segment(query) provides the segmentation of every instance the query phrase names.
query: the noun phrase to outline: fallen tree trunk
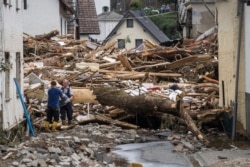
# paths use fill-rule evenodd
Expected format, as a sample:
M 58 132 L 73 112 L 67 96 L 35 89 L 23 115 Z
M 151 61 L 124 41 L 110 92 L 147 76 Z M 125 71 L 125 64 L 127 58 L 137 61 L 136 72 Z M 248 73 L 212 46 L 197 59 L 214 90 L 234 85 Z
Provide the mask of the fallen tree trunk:
M 58 30 L 54 30 L 46 34 L 41 35 L 37 35 L 35 36 L 35 40 L 38 40 L 39 41 L 44 39 L 49 40 L 51 40 L 49 39 L 59 34 L 59 31 Z
M 168 113 L 174 115 L 179 116 L 179 112 L 176 109 L 176 103 L 170 100 L 156 97 L 146 96 L 131 96 L 125 93 L 124 91 L 117 89 L 105 87 L 103 88 L 94 88 L 94 95 L 96 95 L 96 100 L 103 105 L 114 106 L 121 108 L 130 113 L 151 114 L 154 112 L 159 112 Z
M 183 109 L 183 102 L 181 99 L 179 102 L 178 100 L 178 105 L 177 105 L 180 111 L 181 116 L 184 120 L 186 124 L 195 136 L 200 140 L 204 140 L 206 141 L 205 137 L 200 130 L 199 130 L 194 122 L 186 110 Z

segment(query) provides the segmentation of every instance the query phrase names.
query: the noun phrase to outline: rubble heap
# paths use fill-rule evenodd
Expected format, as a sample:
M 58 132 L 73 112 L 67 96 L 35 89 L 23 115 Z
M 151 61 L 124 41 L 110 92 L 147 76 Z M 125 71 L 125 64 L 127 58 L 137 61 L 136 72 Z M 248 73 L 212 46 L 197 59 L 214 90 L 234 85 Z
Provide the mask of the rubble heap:
M 50 80 L 57 80 L 59 86 L 63 79 L 68 79 L 75 94 L 73 101 L 74 105 L 74 116 L 77 124 L 86 124 L 90 122 L 117 124 L 122 127 L 137 129 L 141 124 L 132 123 L 127 120 L 147 117 L 148 125 L 149 128 L 155 128 L 154 125 L 150 126 L 150 118 L 155 117 L 160 118 L 160 124 L 157 128 L 161 127 L 173 127 L 172 121 L 177 119 L 180 125 L 187 124 L 189 129 L 200 139 L 205 139 L 200 130 L 204 123 L 215 121 L 225 112 L 229 112 L 231 110 L 218 107 L 219 89 L 218 78 L 217 33 L 210 34 L 196 41 L 192 39 L 184 39 L 174 43 L 170 46 L 158 45 L 146 40 L 145 40 L 141 46 L 133 50 L 119 49 L 116 48 L 116 43 L 109 43 L 103 46 L 83 40 L 74 40 L 71 35 L 62 36 L 58 36 L 55 30 L 50 33 L 34 37 L 27 35 L 24 39 L 24 71 L 25 79 L 24 90 L 27 101 L 28 108 L 31 113 L 34 126 L 41 129 L 45 118 L 46 98 L 46 93 Z M 59 124 L 60 128 L 64 129 L 69 127 L 64 127 Z M 147 108 L 151 105 L 152 108 Z

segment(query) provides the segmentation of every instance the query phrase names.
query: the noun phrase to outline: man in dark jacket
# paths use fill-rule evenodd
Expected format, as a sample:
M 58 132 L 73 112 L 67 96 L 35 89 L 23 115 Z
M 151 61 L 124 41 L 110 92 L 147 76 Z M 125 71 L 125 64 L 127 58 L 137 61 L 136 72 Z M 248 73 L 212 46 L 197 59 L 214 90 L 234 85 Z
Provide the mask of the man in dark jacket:
M 51 87 L 48 91 L 48 96 L 47 113 L 47 119 L 44 126 L 47 131 L 50 131 L 49 127 L 51 122 L 52 124 L 52 131 L 56 131 L 57 124 L 59 120 L 59 109 L 60 111 L 59 102 L 60 98 L 63 98 L 63 95 L 61 90 L 56 87 L 57 84 L 56 81 L 52 81 L 51 83 Z
M 73 91 L 71 87 L 69 85 L 69 81 L 66 79 L 63 80 L 63 85 L 61 89 L 63 93 L 67 95 L 69 100 L 70 101 L 60 107 L 61 118 L 63 126 L 64 125 L 66 125 L 66 115 L 68 120 L 68 124 L 69 126 L 72 122 L 72 118 L 73 112 L 72 104 L 71 102 L 73 98 Z

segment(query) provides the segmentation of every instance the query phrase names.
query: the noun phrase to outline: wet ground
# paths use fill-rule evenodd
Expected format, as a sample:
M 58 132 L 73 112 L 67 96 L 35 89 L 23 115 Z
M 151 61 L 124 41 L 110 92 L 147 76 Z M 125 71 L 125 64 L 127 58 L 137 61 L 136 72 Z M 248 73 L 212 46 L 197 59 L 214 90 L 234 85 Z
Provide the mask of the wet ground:
M 210 142 L 207 149 L 201 150 L 192 154 L 181 153 L 173 151 L 173 145 L 169 141 L 165 141 L 145 143 L 118 145 L 112 153 L 119 155 L 123 159 L 129 163 L 139 163 L 143 165 L 143 167 L 206 167 L 225 167 L 237 167 L 250 167 L 250 142 L 245 140 L 237 141 L 233 141 L 227 136 L 221 135 L 223 136 L 216 136 L 210 137 Z
M 118 149 L 112 152 L 115 153 L 127 160 L 130 163 L 139 163 L 143 165 L 143 167 L 191 167 L 193 166 L 185 155 L 176 152 L 172 152 L 173 146 L 170 142 L 166 141 L 167 142 L 153 142 L 147 143 L 133 144 L 119 145 L 114 149 Z

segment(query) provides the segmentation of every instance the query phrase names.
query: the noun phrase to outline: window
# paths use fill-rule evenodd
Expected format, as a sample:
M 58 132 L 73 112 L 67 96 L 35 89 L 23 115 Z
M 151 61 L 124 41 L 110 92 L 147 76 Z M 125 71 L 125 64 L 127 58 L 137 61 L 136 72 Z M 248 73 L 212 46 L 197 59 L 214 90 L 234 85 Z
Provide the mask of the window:
M 64 30 L 65 34 L 64 32 L 65 36 L 67 33 L 67 21 L 65 19 L 64 24 L 64 28 L 65 26 Z
M 120 49 L 124 49 L 125 47 L 125 39 L 118 39 L 118 48 Z
M 19 0 L 16 0 L 16 11 L 19 11 L 20 10 L 19 5 Z
M 10 68 L 9 70 L 10 66 L 10 54 L 9 52 L 5 52 L 5 67 L 6 65 L 5 74 L 5 99 L 8 100 L 10 99 Z
M 127 26 L 128 28 L 132 28 L 133 26 L 133 19 L 127 19 Z
M 108 6 L 104 6 L 103 8 L 103 12 L 108 12 L 109 11 L 109 7 Z
M 16 55 L 16 79 L 19 85 L 20 85 L 21 81 L 21 57 L 20 52 L 17 52 Z M 17 95 L 18 97 L 18 93 L 17 91 Z
M 27 0 L 24 0 L 23 2 L 23 6 L 26 11 L 27 8 Z
M 143 40 L 141 39 L 135 39 L 135 46 L 136 48 L 140 46 L 143 42 Z
M 61 34 L 62 36 L 63 34 L 63 24 L 62 26 L 63 22 L 63 20 L 64 19 L 60 18 L 60 24 L 61 32 L 60 30 Z

